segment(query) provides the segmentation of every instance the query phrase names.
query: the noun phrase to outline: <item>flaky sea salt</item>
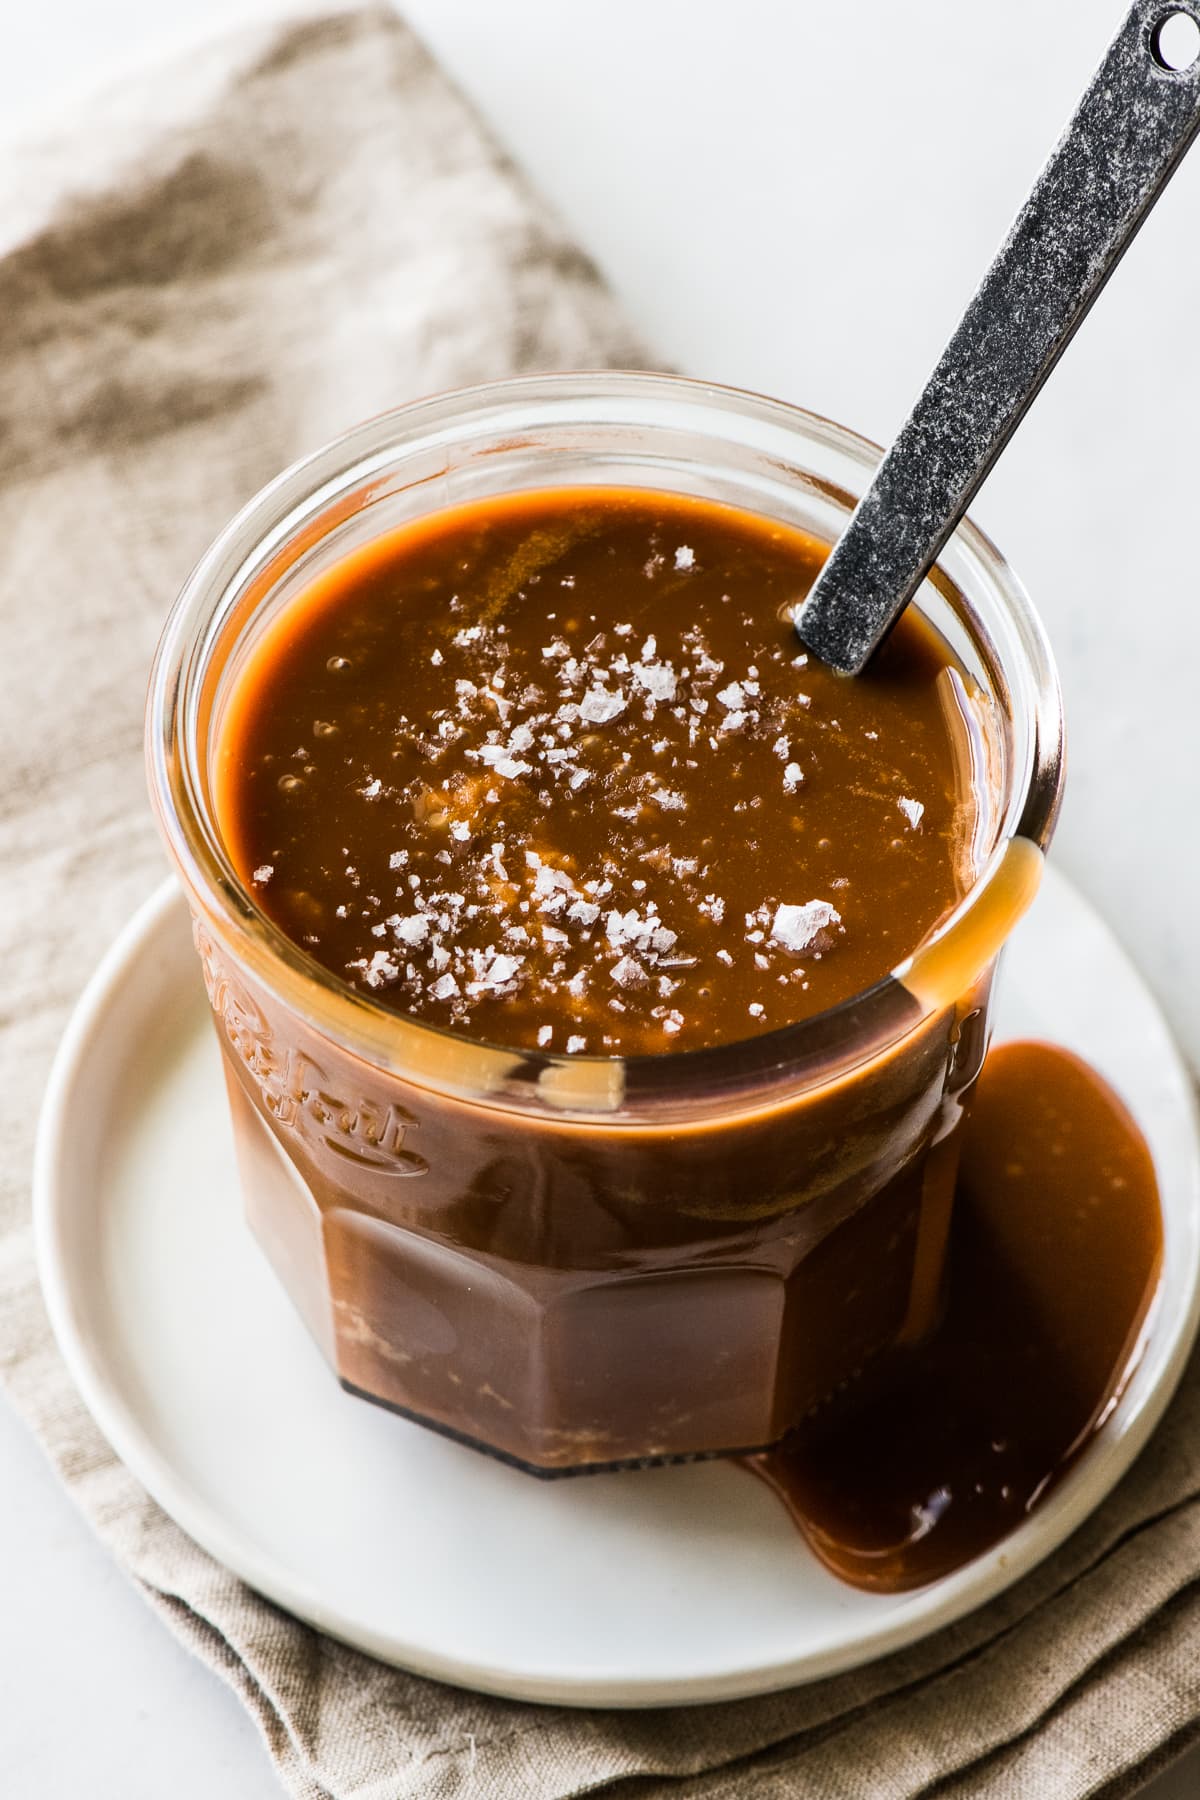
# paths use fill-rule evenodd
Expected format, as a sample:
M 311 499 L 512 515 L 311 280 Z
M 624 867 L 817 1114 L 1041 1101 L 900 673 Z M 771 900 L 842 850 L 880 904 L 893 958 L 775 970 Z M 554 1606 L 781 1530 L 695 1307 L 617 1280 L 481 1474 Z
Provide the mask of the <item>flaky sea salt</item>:
M 820 933 L 831 925 L 840 923 L 840 915 L 828 902 L 813 900 L 803 904 L 782 904 L 777 907 L 771 925 L 771 940 L 786 950 L 798 953 L 810 947 Z
M 361 968 L 367 984 L 372 987 L 378 987 L 398 978 L 400 971 L 398 966 L 386 950 L 379 950 L 374 953 L 369 962 L 361 962 L 351 965 Z
M 398 941 L 410 946 L 417 946 L 427 939 L 430 929 L 430 919 L 424 915 L 420 914 L 409 917 L 395 917 L 389 922 Z
M 501 1001 L 523 1040 L 556 1055 L 651 1047 L 629 1029 L 707 1041 L 709 991 L 745 1020 L 748 1002 L 765 1030 L 784 1022 L 841 921 L 829 899 L 788 906 L 775 903 L 780 879 L 749 883 L 737 850 L 704 835 L 708 784 L 728 780 L 741 820 L 730 820 L 756 861 L 773 827 L 804 807 L 819 775 L 788 666 L 794 642 L 760 647 L 748 605 L 737 592 L 723 597 L 720 646 L 672 612 L 668 602 L 692 592 L 698 603 L 719 598 L 671 580 L 671 568 L 710 574 L 690 545 L 656 535 L 643 545 L 656 591 L 630 588 L 626 621 L 593 605 L 584 574 L 568 599 L 558 572 L 544 574 L 536 636 L 507 635 L 503 618 L 475 625 L 465 600 L 423 645 L 428 667 L 442 669 L 423 715 L 394 720 L 399 745 L 411 745 L 417 775 L 389 761 L 386 784 L 361 760 L 348 768 L 352 788 L 397 807 L 393 836 L 409 848 L 380 856 L 396 882 L 364 864 L 361 894 L 344 889 L 366 987 L 394 978 L 396 1005 L 417 1011 L 440 1000 L 442 1021 L 470 1031 L 474 1009 Z M 779 981 L 786 995 L 772 1023 L 760 998 Z M 369 944 L 365 936 L 389 909 L 399 908 Z M 519 599 L 533 600 L 531 577 L 521 574 Z M 391 965 L 370 956 L 379 943 L 391 947 Z M 883 802 L 895 819 L 896 787 Z M 420 888 L 405 878 L 420 867 Z
M 547 910 L 545 903 L 557 894 L 564 896 L 575 894 L 575 884 L 569 874 L 539 861 L 536 871 L 533 887 L 533 893 L 536 900 L 543 903 L 542 910 Z
M 648 665 L 642 661 L 632 665 L 631 675 L 636 683 L 652 700 L 668 702 L 675 698 L 677 690 L 677 677 L 671 664 L 658 664 Z
M 615 947 L 621 946 L 630 936 L 634 935 L 640 923 L 639 915 L 634 910 L 625 915 L 614 909 L 608 913 L 606 920 L 606 935 L 610 943 Z
M 599 725 L 611 722 L 626 710 L 627 702 L 623 693 L 619 689 L 614 694 L 598 686 L 588 690 L 583 696 L 578 709 L 580 719 L 586 723 Z
M 520 758 L 516 758 L 506 754 L 492 764 L 492 772 L 504 779 L 513 779 L 531 771 L 532 765 Z
M 274 873 L 274 867 L 270 864 L 262 864 L 253 871 L 252 880 L 256 885 L 267 885 Z
M 898 807 L 907 819 L 911 829 L 916 829 L 919 825 L 925 809 L 924 804 L 911 798 L 902 796 L 897 800 Z
M 479 985 L 485 990 L 496 991 L 510 984 L 521 971 L 524 959 L 518 956 L 499 954 L 490 961 L 479 978 Z

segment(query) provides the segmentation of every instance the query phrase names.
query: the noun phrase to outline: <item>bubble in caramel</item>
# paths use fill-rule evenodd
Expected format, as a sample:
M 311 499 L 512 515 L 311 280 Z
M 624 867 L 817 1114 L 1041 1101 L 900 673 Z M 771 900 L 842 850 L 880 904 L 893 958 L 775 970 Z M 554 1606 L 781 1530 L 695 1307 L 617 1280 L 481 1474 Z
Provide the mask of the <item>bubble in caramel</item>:
M 732 507 L 652 490 L 580 487 L 517 493 L 437 512 L 390 532 L 335 564 L 281 611 L 252 650 L 222 714 L 216 783 L 219 818 L 236 865 L 263 911 L 325 968 L 398 1012 L 486 1041 L 564 1054 L 639 1055 L 709 1047 L 790 1025 L 868 989 L 916 948 L 970 885 L 974 822 L 963 677 L 946 645 L 916 616 L 903 620 L 865 678 L 845 680 L 804 655 L 790 624 L 825 552 L 806 534 Z

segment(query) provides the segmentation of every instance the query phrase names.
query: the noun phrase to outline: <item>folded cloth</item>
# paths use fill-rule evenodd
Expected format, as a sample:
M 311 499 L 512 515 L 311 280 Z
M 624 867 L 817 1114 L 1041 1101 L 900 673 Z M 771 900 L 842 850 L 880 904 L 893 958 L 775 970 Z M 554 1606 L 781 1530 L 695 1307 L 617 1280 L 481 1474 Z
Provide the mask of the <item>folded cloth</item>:
M 1117 1492 L 1055 1557 L 987 1608 L 910 1650 L 820 1685 L 735 1704 L 629 1713 L 534 1707 L 465 1693 L 382 1666 L 280 1613 L 219 1567 L 158 1510 L 109 1450 L 77 1399 L 49 1336 L 33 1273 L 28 1194 L 29 1150 L 42 1082 L 72 1000 L 103 947 L 163 871 L 141 781 L 140 716 L 147 666 L 168 604 L 205 540 L 267 476 L 353 419 L 419 393 L 535 367 L 635 364 L 644 359 L 592 268 L 525 187 L 409 32 L 386 10 L 307 19 L 238 38 L 97 106 L 64 143 L 18 157 L 0 219 L 0 521 L 4 696 L 0 709 L 0 960 L 7 976 L 0 1025 L 4 1157 L 0 1191 L 0 1362 L 7 1388 L 95 1529 L 176 1634 L 226 1679 L 256 1718 L 287 1790 L 308 1800 L 395 1800 L 408 1796 L 546 1800 L 608 1787 L 626 1796 L 871 1796 L 873 1800 L 1122 1796 L 1197 1732 L 1200 1699 L 1200 1372 L 1194 1366 L 1157 1437 Z

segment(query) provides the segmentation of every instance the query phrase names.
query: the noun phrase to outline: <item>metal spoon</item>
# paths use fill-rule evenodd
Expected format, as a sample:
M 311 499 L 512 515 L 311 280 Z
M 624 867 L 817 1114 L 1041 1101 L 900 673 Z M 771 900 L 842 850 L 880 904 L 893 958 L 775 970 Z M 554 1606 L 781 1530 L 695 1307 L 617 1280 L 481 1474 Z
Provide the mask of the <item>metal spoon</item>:
M 907 605 L 1200 129 L 1200 0 L 1136 0 L 929 380 L 796 617 L 796 630 L 807 648 L 840 672 L 858 674 Z

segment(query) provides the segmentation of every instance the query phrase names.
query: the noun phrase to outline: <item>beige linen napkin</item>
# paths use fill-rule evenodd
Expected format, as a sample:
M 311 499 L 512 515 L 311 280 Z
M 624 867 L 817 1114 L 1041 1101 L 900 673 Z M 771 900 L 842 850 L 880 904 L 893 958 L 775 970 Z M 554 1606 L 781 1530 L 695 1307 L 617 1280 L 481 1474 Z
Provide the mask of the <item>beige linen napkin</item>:
M 1119 1796 L 1197 1732 L 1200 1697 L 1200 1373 L 1194 1368 L 1151 1447 L 1117 1493 L 1056 1557 L 988 1608 L 912 1650 L 841 1678 L 770 1698 L 715 1707 L 618 1714 L 529 1707 L 464 1693 L 381 1666 L 288 1618 L 213 1563 L 146 1498 L 83 1412 L 49 1337 L 33 1274 L 27 1178 L 35 1116 L 50 1057 L 77 992 L 107 942 L 164 870 L 142 791 L 140 717 L 147 665 L 165 612 L 192 560 L 218 526 L 267 476 L 341 426 L 411 395 L 533 367 L 637 362 L 639 353 L 594 272 L 512 172 L 404 26 L 378 10 L 278 26 L 202 54 L 76 119 L 70 142 L 16 159 L 0 221 L 0 590 L 3 698 L 0 707 L 0 1096 L 0 1360 L 7 1388 L 98 1533 L 173 1630 L 228 1681 L 256 1717 L 287 1790 L 306 1799 L 548 1800 L 612 1785 L 620 1796 L 1001 1798 Z

